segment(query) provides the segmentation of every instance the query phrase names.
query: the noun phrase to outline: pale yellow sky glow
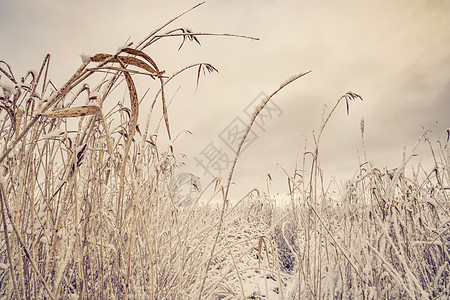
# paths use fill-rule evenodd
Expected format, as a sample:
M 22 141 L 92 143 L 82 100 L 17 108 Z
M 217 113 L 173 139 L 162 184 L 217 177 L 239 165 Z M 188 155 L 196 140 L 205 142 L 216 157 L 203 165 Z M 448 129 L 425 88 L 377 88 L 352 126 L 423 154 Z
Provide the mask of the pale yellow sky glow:
M 184 66 L 197 62 L 210 62 L 220 72 L 201 78 L 199 89 L 195 94 L 196 72 L 185 74 L 183 80 L 173 85 L 168 93 L 174 99 L 168 111 L 174 135 L 184 130 L 191 130 L 193 136 L 183 135 L 175 143 L 175 150 L 187 154 L 186 165 L 180 172 L 191 172 L 203 178 L 205 186 L 210 179 L 194 162 L 212 141 L 224 152 L 228 151 L 219 135 L 237 118 L 246 122 L 248 118 L 244 110 L 260 93 L 270 94 L 292 75 L 308 71 L 312 72 L 281 91 L 273 100 L 281 112 L 261 127 L 253 129 L 258 138 L 247 147 L 238 163 L 235 179 L 237 197 L 256 186 L 264 192 L 266 173 L 272 173 L 274 191 L 287 192 L 286 179 L 277 162 L 292 172 L 299 152 L 303 151 L 306 136 L 310 148 L 313 142 L 311 132 L 319 129 L 324 103 L 330 109 L 339 97 L 349 91 L 362 95 L 364 102 L 352 101 L 348 117 L 344 105 L 340 106 L 325 131 L 321 146 L 322 164 L 327 176 L 351 177 L 358 166 L 357 151 L 361 149 L 360 120 L 364 117 L 368 158 L 380 166 L 396 167 L 401 158 L 403 146 L 411 150 L 423 132 L 422 126 L 434 130 L 435 136 L 443 136 L 450 123 L 450 1 L 401 0 L 397 1 L 215 1 L 211 0 L 178 20 L 169 28 L 186 27 L 196 32 L 231 33 L 259 37 L 259 41 L 226 37 L 199 37 L 201 44 L 188 43 L 178 52 L 179 39 L 165 40 L 146 52 L 170 75 Z M 28 69 L 38 69 L 47 53 L 52 54 L 51 77 L 56 85 L 62 85 L 81 63 L 80 54 L 113 53 L 129 39 L 137 42 L 168 20 L 198 3 L 191 1 L 0 1 L 0 59 L 9 63 L 17 77 L 23 76 Z M 141 111 L 144 116 L 147 103 L 143 102 Z M 160 128 L 161 139 L 166 139 L 166 133 Z

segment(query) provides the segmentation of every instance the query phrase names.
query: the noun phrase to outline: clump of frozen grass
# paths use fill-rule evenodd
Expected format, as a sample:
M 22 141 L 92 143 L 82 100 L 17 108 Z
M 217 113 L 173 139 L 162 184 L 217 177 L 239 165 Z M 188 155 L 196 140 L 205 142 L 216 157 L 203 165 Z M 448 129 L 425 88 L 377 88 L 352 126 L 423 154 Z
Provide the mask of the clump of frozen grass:
M 288 294 L 293 297 L 318 298 L 344 298 L 365 299 L 408 298 L 412 299 L 449 297 L 450 291 L 449 279 L 450 221 L 449 182 L 450 184 L 448 139 L 444 138 L 435 144 L 430 143 L 427 131 L 418 142 L 428 142 L 435 167 L 431 172 L 424 170 L 420 163 L 416 166 L 410 166 L 417 145 L 408 156 L 405 149 L 402 163 L 394 169 L 378 168 L 368 160 L 365 150 L 363 160 L 356 176 L 344 185 L 337 200 L 329 194 L 329 184 L 325 184 L 319 158 L 319 141 L 327 122 L 341 100 L 346 99 L 348 112 L 348 100 L 358 98 L 352 92 L 349 97 L 341 97 L 321 126 L 312 151 L 305 151 L 301 168 L 294 170 L 294 176 L 288 175 L 292 217 L 290 221 L 296 227 L 289 242 L 296 256 L 297 279 Z M 364 120 L 361 124 L 362 144 L 364 148 Z M 313 157 L 308 164 L 308 156 Z
M 144 50 L 166 37 L 182 37 L 182 46 L 186 38 L 198 42 L 197 33 L 182 28 L 161 32 L 184 13 L 156 30 L 135 47 L 130 43 L 113 54 L 102 53 L 91 56 L 83 55 L 81 66 L 60 90 L 55 88 L 47 76 L 50 63 L 50 54 L 46 57 L 39 71 L 29 72 L 22 78 L 17 78 L 7 63 L 1 61 L 0 138 L 0 164 L 2 168 L 0 187 L 2 238 L 0 245 L 0 295 L 10 298 L 67 298 L 71 297 L 99 299 L 120 298 L 179 298 L 191 291 L 200 276 L 198 272 L 210 258 L 207 254 L 212 237 L 211 230 L 218 224 L 204 221 L 212 212 L 194 207 L 182 210 L 173 204 L 168 186 L 177 160 L 172 148 L 158 149 L 156 138 L 161 134 L 149 125 L 154 107 L 160 105 L 167 135 L 171 137 L 165 93 L 172 78 L 193 68 L 198 68 L 197 81 L 201 70 L 217 71 L 212 65 L 203 63 L 184 67 L 169 77 Z M 135 75 L 147 76 L 149 89 L 155 93 L 147 117 L 148 122 L 139 129 L 138 118 L 144 108 L 140 106 L 139 90 L 134 80 Z M 109 111 L 104 110 L 105 103 L 123 95 L 125 90 L 127 96 Z

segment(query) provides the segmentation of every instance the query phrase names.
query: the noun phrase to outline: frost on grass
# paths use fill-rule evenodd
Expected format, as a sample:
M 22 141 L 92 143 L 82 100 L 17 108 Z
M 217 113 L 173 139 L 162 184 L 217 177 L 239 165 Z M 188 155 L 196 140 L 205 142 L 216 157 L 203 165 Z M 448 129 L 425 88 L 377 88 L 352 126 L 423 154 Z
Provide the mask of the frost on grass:
M 42 136 L 43 139 L 47 139 L 54 138 L 58 137 L 63 134 L 63 130 L 62 130 L 59 128 L 56 129 Z
M 0 93 L 1 91 L 0 97 L 4 99 L 9 99 L 10 96 L 14 94 L 14 91 L 15 87 L 13 83 L 6 81 L 4 81 L 0 80 Z
M 90 62 L 91 58 L 91 56 L 85 53 L 82 53 L 80 56 L 83 64 L 88 64 Z

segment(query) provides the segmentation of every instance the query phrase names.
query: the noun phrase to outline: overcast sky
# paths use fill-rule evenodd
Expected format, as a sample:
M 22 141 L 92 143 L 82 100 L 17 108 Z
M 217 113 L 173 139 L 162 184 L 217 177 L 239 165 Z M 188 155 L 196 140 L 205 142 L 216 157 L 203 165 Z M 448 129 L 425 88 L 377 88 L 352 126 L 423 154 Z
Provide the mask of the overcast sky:
M 259 41 L 225 37 L 200 37 L 201 46 L 189 42 L 178 52 L 179 39 L 161 41 L 156 47 L 148 49 L 147 53 L 170 75 L 183 66 L 198 62 L 210 62 L 220 73 L 201 78 L 199 89 L 195 94 L 195 72 L 185 75 L 180 90 L 176 84 L 169 94 L 174 99 L 168 111 L 173 134 L 189 129 L 194 135 L 183 135 L 175 142 L 175 150 L 187 154 L 186 166 L 178 172 L 189 171 L 202 178 L 204 186 L 210 178 L 196 163 L 196 159 L 206 161 L 205 153 L 212 150 L 211 145 L 232 159 L 232 151 L 221 138 L 238 123 L 248 121 L 246 109 L 261 93 L 270 94 L 291 75 L 309 71 L 313 71 L 284 89 L 273 100 L 272 119 L 267 118 L 262 126 L 254 126 L 255 139 L 242 154 L 236 170 L 236 193 L 242 194 L 256 186 L 264 191 L 267 172 L 272 175 L 274 192 L 287 192 L 286 178 L 275 164 L 279 163 L 292 173 L 299 153 L 303 151 L 306 139 L 310 150 L 312 146 L 312 131 L 319 129 L 324 103 L 330 109 L 339 97 L 349 91 L 362 95 L 364 101 L 352 101 L 348 117 L 344 105 L 340 106 L 328 125 L 321 144 L 321 162 L 327 176 L 351 177 L 358 166 L 357 151 L 361 149 L 360 120 L 365 119 L 366 148 L 369 159 L 379 166 L 397 167 L 401 159 L 403 146 L 411 149 L 423 132 L 422 126 L 442 135 L 450 124 L 450 1 L 445 0 L 322 1 L 220 1 L 211 0 L 177 21 L 171 28 L 187 27 L 196 32 L 231 33 L 258 37 Z M 29 69 L 38 69 L 47 53 L 52 54 L 51 77 L 56 84 L 62 85 L 81 63 L 80 54 L 113 53 L 129 39 L 138 42 L 154 29 L 197 3 L 192 1 L 73 1 L 12 1 L 0 0 L 0 60 L 8 61 L 17 77 L 22 76 Z M 211 165 L 207 172 L 219 175 Z M 165 132 L 160 130 L 161 139 L 166 138 Z M 145 102 L 140 111 L 145 114 Z

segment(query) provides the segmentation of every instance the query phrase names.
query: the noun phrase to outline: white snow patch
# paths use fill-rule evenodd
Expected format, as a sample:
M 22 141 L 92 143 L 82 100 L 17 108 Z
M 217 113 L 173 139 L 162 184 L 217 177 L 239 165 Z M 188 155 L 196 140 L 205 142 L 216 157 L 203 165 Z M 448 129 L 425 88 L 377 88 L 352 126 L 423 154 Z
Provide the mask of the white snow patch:
M 41 243 L 44 244 L 49 244 L 49 241 L 47 237 L 45 236 L 43 236 L 40 240 Z
M 117 53 L 123 52 L 122 51 L 123 49 L 128 48 L 125 44 L 124 46 L 121 46 L 117 48 Z
M 6 100 L 7 99 L 12 95 L 10 94 L 14 94 L 14 84 L 13 84 L 9 82 L 1 81 L 0 79 L 0 87 L 3 91 L 3 96 Z
M 255 111 L 258 113 L 264 108 L 265 102 L 267 99 L 265 99 L 261 101 L 259 105 L 255 108 Z
M 0 185 L 3 185 L 1 186 L 6 187 L 7 185 L 7 175 L 6 171 L 7 172 L 5 167 L 3 166 L 1 166 L 0 169 Z M 4 174 L 6 175 L 3 175 Z
M 60 129 L 58 128 L 44 135 L 43 138 L 46 139 L 54 138 L 59 136 L 64 132 Z
M 82 60 L 83 65 L 84 64 L 88 64 L 89 63 L 91 59 L 90 55 L 84 53 L 83 52 L 80 56 Z
M 281 88 L 287 85 L 298 78 L 300 76 L 298 75 L 294 75 L 290 77 L 281 84 L 280 87 Z

